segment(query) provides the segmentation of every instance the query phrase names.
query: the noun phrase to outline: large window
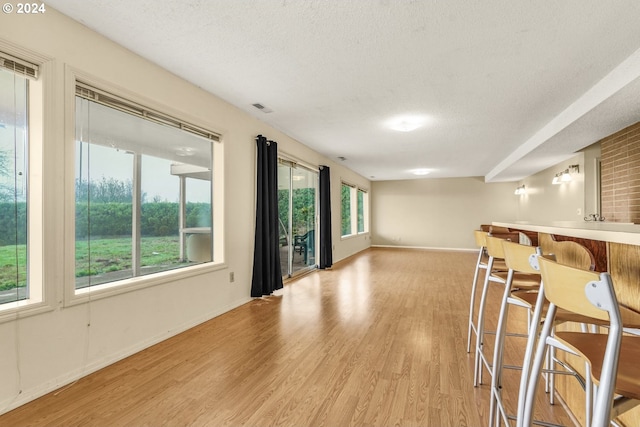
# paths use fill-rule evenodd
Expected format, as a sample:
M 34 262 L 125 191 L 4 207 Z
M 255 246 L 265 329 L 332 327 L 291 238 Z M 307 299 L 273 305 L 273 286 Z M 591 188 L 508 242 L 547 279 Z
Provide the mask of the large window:
M 6 70 L 0 69 L 0 220 L 0 302 L 5 303 L 27 298 L 27 176 L 28 128 L 27 117 L 28 79 Z
M 104 93 L 80 84 L 76 93 L 75 254 L 75 286 L 77 290 L 213 261 L 214 257 L 212 198 L 213 145 L 217 139 L 216 135 Z
M 41 231 L 36 225 L 40 217 L 41 210 L 38 201 L 34 201 L 30 187 L 37 187 L 39 193 L 39 183 L 32 183 L 31 176 L 39 170 L 41 165 L 38 155 L 41 149 L 39 136 L 34 134 L 32 139 L 30 123 L 32 114 L 30 108 L 39 104 L 40 89 L 32 90 L 31 86 L 40 87 L 37 81 L 37 66 L 22 61 L 0 52 L 0 310 L 5 311 L 24 305 L 42 301 L 42 282 L 35 272 L 41 267 L 36 264 L 41 261 L 36 250 L 41 240 Z
M 344 237 L 368 232 L 368 193 L 364 190 L 343 182 L 341 185 L 341 235 Z

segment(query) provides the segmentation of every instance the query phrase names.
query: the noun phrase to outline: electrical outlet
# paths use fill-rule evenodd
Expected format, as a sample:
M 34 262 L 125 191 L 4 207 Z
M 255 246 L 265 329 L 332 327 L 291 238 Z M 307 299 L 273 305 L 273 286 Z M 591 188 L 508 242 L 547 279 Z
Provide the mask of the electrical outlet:
M 234 276 L 234 272 L 230 272 L 229 275 L 229 280 L 231 283 L 234 282 L 235 278 Z

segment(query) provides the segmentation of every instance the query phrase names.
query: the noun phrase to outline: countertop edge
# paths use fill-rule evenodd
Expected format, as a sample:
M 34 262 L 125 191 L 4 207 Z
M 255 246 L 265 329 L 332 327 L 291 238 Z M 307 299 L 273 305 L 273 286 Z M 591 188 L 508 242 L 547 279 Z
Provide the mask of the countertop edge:
M 577 223 L 573 225 L 568 224 L 561 226 L 550 224 L 538 224 L 526 222 L 504 222 L 497 221 L 491 223 L 493 225 L 529 231 L 560 235 L 579 238 L 626 244 L 635 245 L 640 245 L 640 226 L 629 224 L 603 223 L 593 223 L 585 222 L 584 225 Z M 637 231 L 632 229 L 637 227 Z M 614 229 L 619 227 L 619 230 Z

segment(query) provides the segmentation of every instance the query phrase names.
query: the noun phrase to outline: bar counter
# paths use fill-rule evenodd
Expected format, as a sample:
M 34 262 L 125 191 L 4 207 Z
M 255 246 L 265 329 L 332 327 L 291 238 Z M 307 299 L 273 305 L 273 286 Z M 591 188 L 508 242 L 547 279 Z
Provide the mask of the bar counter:
M 552 242 L 552 240 L 574 240 L 590 249 L 595 258 L 595 271 L 602 272 L 606 271 L 611 274 L 619 301 L 623 304 L 640 311 L 640 225 L 602 222 L 552 222 L 548 223 L 502 222 L 496 222 L 492 225 L 506 227 L 512 230 L 521 230 L 538 233 L 543 251 L 547 252 L 543 242 Z
M 640 246 L 640 225 L 627 223 L 571 221 L 537 222 L 536 223 L 520 221 L 512 222 L 493 222 L 492 225 L 522 230 L 587 239 Z

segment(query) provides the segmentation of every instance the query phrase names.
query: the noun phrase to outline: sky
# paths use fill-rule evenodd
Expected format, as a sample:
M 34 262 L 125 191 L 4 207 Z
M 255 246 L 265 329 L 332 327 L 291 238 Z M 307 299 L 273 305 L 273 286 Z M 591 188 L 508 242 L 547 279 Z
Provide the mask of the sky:
M 88 178 L 94 181 L 100 181 L 104 178 L 114 178 L 121 181 L 133 181 L 134 152 L 142 154 L 142 190 L 146 195 L 147 202 L 157 198 L 162 201 L 177 202 L 179 197 L 179 177 L 170 174 L 171 163 L 184 163 L 209 166 L 208 161 L 211 157 L 211 141 L 189 134 L 180 130 L 153 122 L 83 99 L 78 98 L 76 104 L 76 178 L 82 167 L 83 180 Z M 210 202 L 210 181 L 187 178 L 187 202 Z M 194 151 L 192 155 L 184 156 L 185 146 Z

